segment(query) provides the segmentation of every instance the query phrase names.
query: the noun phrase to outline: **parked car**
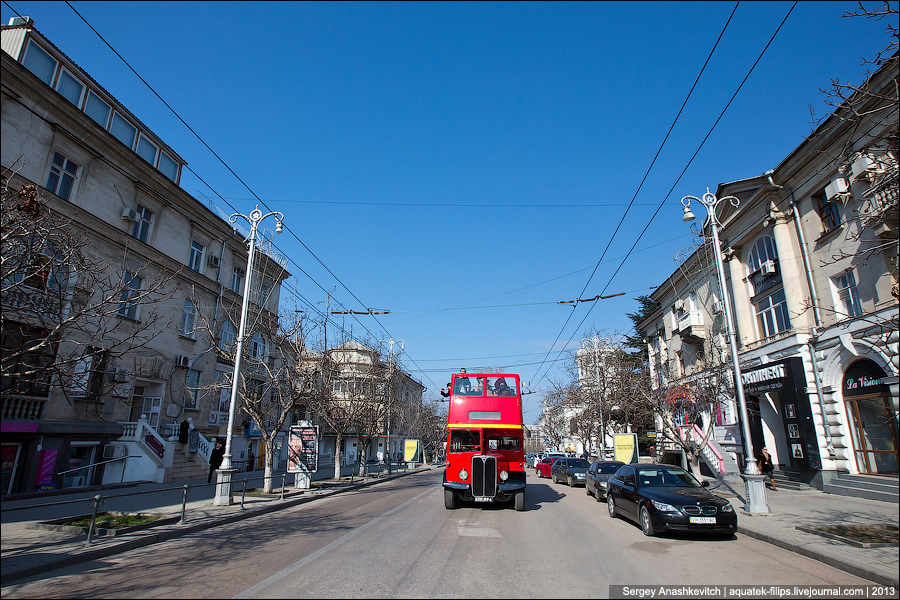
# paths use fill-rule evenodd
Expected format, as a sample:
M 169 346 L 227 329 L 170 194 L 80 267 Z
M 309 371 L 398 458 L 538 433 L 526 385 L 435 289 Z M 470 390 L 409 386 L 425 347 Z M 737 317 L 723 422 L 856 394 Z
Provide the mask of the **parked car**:
M 592 463 L 587 472 L 585 483 L 586 495 L 592 495 L 599 502 L 606 498 L 608 481 L 624 463 L 616 461 L 597 461 Z
M 547 456 L 538 463 L 536 470 L 539 478 L 547 478 L 551 476 L 551 468 L 554 463 L 555 462 L 565 457 L 553 456 Z
M 560 482 L 565 483 L 570 486 L 583 485 L 585 482 L 586 472 L 590 465 L 585 459 L 568 457 L 557 460 L 551 467 L 551 478 L 554 483 Z
M 731 535 L 737 531 L 737 516 L 729 501 L 707 491 L 708 482 L 700 483 L 689 473 L 679 467 L 660 464 L 622 465 L 608 481 L 607 494 L 608 511 L 611 518 L 621 516 L 638 522 L 645 536 L 652 536 L 659 532 L 668 531 L 714 532 Z

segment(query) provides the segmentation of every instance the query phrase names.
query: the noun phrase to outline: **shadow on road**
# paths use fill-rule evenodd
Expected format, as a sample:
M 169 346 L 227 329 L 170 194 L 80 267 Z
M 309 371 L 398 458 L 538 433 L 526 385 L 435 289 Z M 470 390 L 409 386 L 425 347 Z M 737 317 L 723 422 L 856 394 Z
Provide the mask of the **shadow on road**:
M 558 492 L 548 484 L 540 483 L 529 483 L 526 488 L 526 510 L 539 510 L 544 503 L 558 502 L 567 495 Z

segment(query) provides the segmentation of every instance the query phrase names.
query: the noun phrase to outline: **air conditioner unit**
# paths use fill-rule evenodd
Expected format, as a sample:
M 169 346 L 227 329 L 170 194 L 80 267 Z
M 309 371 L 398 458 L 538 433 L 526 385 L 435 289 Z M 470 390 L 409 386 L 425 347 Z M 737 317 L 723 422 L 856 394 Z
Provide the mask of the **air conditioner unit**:
M 135 209 L 130 208 L 126 207 L 122 211 L 121 217 L 123 220 L 132 221 L 132 222 L 137 220 L 137 213 Z
M 826 196 L 829 201 L 836 197 L 849 193 L 849 185 L 846 179 L 842 177 L 837 177 L 826 186 L 825 191 Z
M 684 301 L 682 300 L 676 300 L 674 303 L 674 307 L 676 311 L 684 311 Z
M 175 367 L 185 368 L 189 367 L 190 360 L 189 356 L 185 355 L 176 355 L 175 360 Z
M 850 168 L 851 174 L 851 180 L 856 180 L 871 173 L 876 173 L 884 171 L 882 164 L 878 160 L 867 154 L 860 154 L 852 163 Z
M 209 255 L 208 260 L 208 264 L 210 267 L 217 268 L 219 265 L 219 257 L 214 255 Z
M 762 263 L 760 267 L 760 271 L 764 274 L 774 274 L 776 271 L 776 266 L 774 260 L 769 260 L 763 263 Z
M 712 313 L 717 314 L 722 313 L 724 309 L 723 305 L 721 301 L 717 299 L 713 299 L 711 305 Z

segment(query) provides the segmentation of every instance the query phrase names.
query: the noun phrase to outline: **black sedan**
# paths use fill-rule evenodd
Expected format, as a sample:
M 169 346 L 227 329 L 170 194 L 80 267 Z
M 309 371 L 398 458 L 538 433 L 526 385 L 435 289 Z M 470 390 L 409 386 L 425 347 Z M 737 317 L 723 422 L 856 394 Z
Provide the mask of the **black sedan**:
M 624 465 L 608 480 L 607 495 L 608 510 L 611 518 L 622 516 L 638 522 L 645 536 L 651 536 L 664 531 L 688 531 L 713 532 L 731 535 L 737 531 L 737 515 L 728 501 L 711 493 L 706 489 L 707 483 L 700 484 L 691 474 L 680 468 L 671 465 L 651 464 L 643 465 Z
M 552 465 L 551 472 L 551 478 L 554 483 L 561 482 L 566 483 L 570 486 L 581 485 L 585 485 L 586 472 L 590 465 L 587 460 L 576 458 L 560 458 Z
M 620 467 L 624 466 L 624 463 L 616 461 L 597 461 L 592 463 L 587 472 L 585 482 L 586 495 L 593 495 L 598 502 L 606 498 L 608 479 L 612 477 Z

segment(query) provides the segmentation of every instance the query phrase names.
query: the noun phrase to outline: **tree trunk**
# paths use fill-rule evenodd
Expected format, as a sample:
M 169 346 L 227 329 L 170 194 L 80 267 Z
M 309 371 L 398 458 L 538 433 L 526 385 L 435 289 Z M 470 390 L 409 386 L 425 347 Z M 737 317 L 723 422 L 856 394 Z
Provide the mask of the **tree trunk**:
M 705 479 L 701 472 L 700 462 L 700 457 L 699 453 L 690 453 L 688 454 L 690 466 L 693 474 L 696 479 L 701 482 Z
M 341 475 L 341 455 L 342 433 L 337 433 L 335 440 L 334 468 L 334 479 L 340 479 Z
M 264 453 L 265 451 L 264 474 L 265 477 L 264 482 L 263 493 L 272 493 L 273 458 L 274 438 L 264 439 Z
M 368 443 L 360 439 L 359 442 L 358 469 L 358 475 L 362 478 L 365 474 L 365 467 L 367 462 L 368 448 Z

